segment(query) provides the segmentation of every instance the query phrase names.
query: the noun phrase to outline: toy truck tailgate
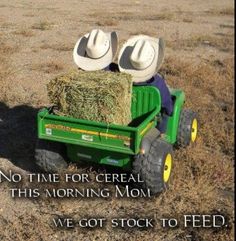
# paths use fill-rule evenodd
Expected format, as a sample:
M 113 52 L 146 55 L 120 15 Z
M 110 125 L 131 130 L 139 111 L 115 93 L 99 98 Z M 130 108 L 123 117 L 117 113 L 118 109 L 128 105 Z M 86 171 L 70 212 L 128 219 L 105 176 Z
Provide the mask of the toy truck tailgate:
M 130 154 L 137 152 L 134 141 L 138 133 L 138 129 L 134 127 L 123 126 L 115 125 L 106 125 L 108 124 L 84 120 L 50 114 L 48 109 L 45 108 L 38 113 L 38 134 L 39 138 L 56 141 L 88 147 L 98 148 L 98 149 L 114 151 Z

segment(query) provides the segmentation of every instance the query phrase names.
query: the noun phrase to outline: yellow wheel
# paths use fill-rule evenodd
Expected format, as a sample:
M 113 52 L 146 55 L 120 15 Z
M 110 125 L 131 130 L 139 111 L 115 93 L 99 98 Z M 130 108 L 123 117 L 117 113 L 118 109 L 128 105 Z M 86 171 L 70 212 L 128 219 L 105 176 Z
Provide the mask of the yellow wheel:
M 177 146 L 181 147 L 185 147 L 189 145 L 190 144 L 195 142 L 197 138 L 198 129 L 198 125 L 197 114 L 194 112 L 190 110 L 182 110 L 180 115 L 179 122 L 177 137 Z
M 140 184 L 142 187 L 150 190 L 152 194 L 161 193 L 159 192 L 165 191 L 168 187 L 169 182 L 171 175 L 172 166 L 173 146 L 165 141 L 158 137 L 148 144 L 150 145 L 145 154 L 141 153 L 135 157 L 133 164 L 133 169 L 132 171 L 134 175 L 139 175 L 143 183 Z
M 197 133 L 198 123 L 196 118 L 194 118 L 192 123 L 191 134 L 191 141 L 194 142 L 195 142 L 197 135 Z
M 167 183 L 169 180 L 171 172 L 172 166 L 172 157 L 170 153 L 168 154 L 167 155 L 165 159 L 164 166 L 164 173 L 163 178 L 165 183 Z

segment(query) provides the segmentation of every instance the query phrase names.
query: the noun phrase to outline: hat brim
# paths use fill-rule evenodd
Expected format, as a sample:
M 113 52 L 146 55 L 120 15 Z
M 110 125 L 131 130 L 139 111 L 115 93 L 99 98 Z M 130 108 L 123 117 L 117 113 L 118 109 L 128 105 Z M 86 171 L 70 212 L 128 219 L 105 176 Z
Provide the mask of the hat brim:
M 156 39 L 158 38 L 154 38 L 144 35 L 138 35 L 140 36 L 135 36 L 129 39 L 123 46 L 120 51 L 118 58 L 118 64 L 120 72 L 125 72 L 131 74 L 134 82 L 141 82 L 149 80 L 153 75 L 155 75 L 160 68 L 164 58 L 164 52 L 165 44 L 162 38 Z M 155 56 L 153 61 L 151 65 L 145 69 L 141 70 L 138 70 L 133 67 L 130 61 L 130 56 L 134 47 L 135 43 L 140 39 L 144 39 L 150 41 L 151 44 L 154 49 L 155 53 Z
M 91 71 L 99 70 L 103 69 L 109 65 L 112 61 L 114 58 L 117 51 L 118 43 L 118 37 L 116 32 L 111 32 L 106 34 L 110 42 L 110 46 L 108 52 L 100 58 L 93 59 L 86 55 L 86 48 L 88 40 L 89 34 L 89 33 L 86 34 L 77 41 L 74 48 L 73 53 L 73 57 L 74 61 L 78 67 L 84 70 Z

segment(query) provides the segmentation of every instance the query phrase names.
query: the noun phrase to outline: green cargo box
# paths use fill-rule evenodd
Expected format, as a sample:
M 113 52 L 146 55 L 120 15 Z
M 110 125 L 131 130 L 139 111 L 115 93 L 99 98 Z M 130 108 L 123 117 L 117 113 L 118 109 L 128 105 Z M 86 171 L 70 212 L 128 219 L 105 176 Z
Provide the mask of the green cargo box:
M 140 145 L 144 136 L 150 129 L 155 127 L 157 123 L 161 109 L 161 101 L 160 94 L 157 88 L 150 86 L 133 86 L 132 103 L 131 107 L 132 119 L 131 123 L 127 126 L 109 124 L 72 118 L 53 114 L 50 108 L 43 108 L 38 114 L 38 138 L 43 139 L 66 143 L 68 155 L 73 161 L 81 160 L 88 160 L 111 165 L 123 167 L 129 164 L 132 156 L 137 155 L 140 151 Z M 175 143 L 176 139 L 177 129 L 180 111 L 184 102 L 184 95 L 182 91 L 178 90 L 171 90 L 171 93 L 175 102 L 174 111 L 172 117 L 169 118 L 167 131 L 165 138 L 167 142 Z

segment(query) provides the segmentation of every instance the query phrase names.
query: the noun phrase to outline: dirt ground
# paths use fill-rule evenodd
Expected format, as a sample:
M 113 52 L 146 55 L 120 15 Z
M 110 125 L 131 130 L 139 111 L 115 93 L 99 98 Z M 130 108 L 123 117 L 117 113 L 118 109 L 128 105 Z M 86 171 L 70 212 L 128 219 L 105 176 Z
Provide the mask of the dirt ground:
M 34 147 L 36 139 L 36 114 L 38 109 L 49 104 L 47 96 L 46 85 L 51 78 L 67 70 L 76 68 L 72 58 L 72 50 L 78 37 L 94 28 L 118 31 L 120 46 L 130 36 L 141 33 L 165 38 L 166 42 L 166 54 L 165 61 L 160 71 L 164 75 L 170 87 L 183 89 L 186 95 L 186 106 L 198 112 L 200 122 L 199 137 L 195 146 L 175 151 L 175 160 L 171 185 L 169 190 L 160 196 L 149 199 L 118 199 L 112 198 L 108 200 L 97 199 L 89 200 L 78 199 L 66 200 L 28 199 L 20 200 L 12 199 L 9 194 L 9 186 L 5 183 L 0 183 L 0 240 L 110 240 L 151 240 L 160 241 L 183 240 L 208 241 L 233 240 L 234 177 L 233 173 L 234 163 L 234 7 L 233 1 L 179 0 L 120 1 L 108 0 L 79 1 L 71 0 L 66 1 L 46 0 L 31 1 L 27 0 L 0 0 L 0 170 L 6 171 L 11 169 L 23 174 L 39 171 L 34 163 Z M 151 217 L 156 220 L 165 217 L 177 218 L 189 214 L 222 214 L 228 218 L 228 227 L 221 229 L 197 229 L 189 228 L 163 229 L 158 226 L 150 230 L 115 230 L 108 226 L 102 229 L 90 230 L 75 229 L 71 230 L 57 230 L 52 225 L 52 217 L 65 216 L 76 218 L 91 216 L 112 218 L 113 217 Z M 85 170 L 77 167 L 77 173 Z M 87 170 L 91 167 L 82 167 Z

